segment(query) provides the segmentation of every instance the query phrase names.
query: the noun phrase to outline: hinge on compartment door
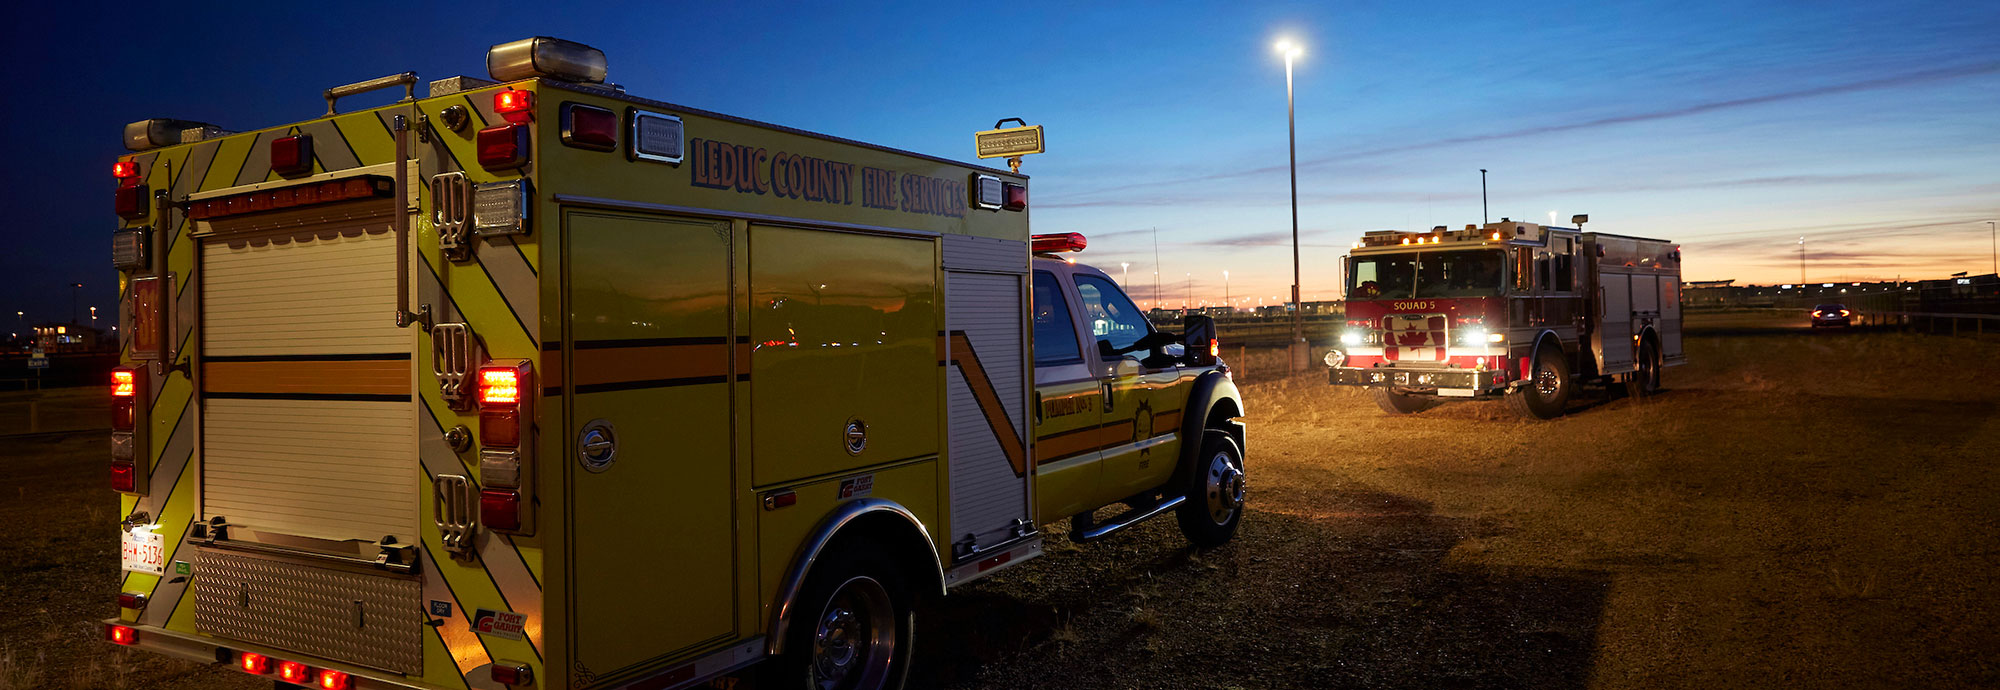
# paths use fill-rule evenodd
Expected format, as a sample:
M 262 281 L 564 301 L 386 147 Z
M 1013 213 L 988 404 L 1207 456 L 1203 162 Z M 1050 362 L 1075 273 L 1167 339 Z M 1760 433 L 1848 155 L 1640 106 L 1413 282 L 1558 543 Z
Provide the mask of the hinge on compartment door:
M 475 549 L 480 494 L 477 488 L 468 477 L 461 475 L 437 475 L 434 480 L 434 519 L 440 531 L 441 540 L 446 549 L 455 556 L 469 557 Z
M 478 341 L 466 323 L 439 323 L 431 328 L 433 351 L 433 372 L 440 385 L 441 396 L 451 409 L 464 411 L 471 408 L 473 401 L 473 381 L 471 375 L 481 362 L 481 353 Z
M 470 184 L 463 172 L 448 172 L 433 176 L 430 181 L 433 207 L 433 222 L 439 238 L 439 246 L 446 259 L 452 261 L 465 261 L 471 258 L 472 247 L 469 241 L 470 219 Z

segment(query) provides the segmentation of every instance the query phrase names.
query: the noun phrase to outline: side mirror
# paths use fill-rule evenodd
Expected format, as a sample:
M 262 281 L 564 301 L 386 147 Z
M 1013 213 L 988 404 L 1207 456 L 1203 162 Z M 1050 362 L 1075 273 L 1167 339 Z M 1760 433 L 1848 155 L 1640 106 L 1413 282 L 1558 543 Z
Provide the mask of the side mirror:
M 1219 353 L 1216 327 L 1213 318 L 1203 315 L 1184 316 L 1182 341 L 1185 347 L 1186 359 L 1191 366 L 1214 366 L 1217 362 Z

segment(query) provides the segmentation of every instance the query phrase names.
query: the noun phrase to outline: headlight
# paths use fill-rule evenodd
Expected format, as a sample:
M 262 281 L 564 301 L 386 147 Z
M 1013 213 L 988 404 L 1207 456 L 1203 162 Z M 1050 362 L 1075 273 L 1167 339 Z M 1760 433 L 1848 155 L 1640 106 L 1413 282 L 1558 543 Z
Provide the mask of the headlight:
M 1346 356 L 1343 351 L 1336 349 L 1328 352 L 1324 357 L 1325 364 L 1331 368 L 1340 368 L 1344 362 Z
M 1361 333 L 1357 331 L 1347 331 L 1342 333 L 1340 339 L 1342 344 L 1352 346 L 1361 344 L 1363 337 Z
M 1488 334 L 1482 329 L 1467 329 L 1460 331 L 1460 340 L 1462 344 L 1475 344 L 1485 342 Z

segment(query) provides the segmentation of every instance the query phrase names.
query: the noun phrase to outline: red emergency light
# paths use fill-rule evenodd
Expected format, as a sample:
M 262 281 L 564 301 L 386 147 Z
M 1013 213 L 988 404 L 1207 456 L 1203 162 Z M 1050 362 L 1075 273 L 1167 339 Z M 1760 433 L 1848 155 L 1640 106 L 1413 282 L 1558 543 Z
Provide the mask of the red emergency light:
M 282 661 L 279 665 L 279 678 L 285 682 L 302 685 L 311 681 L 311 669 L 304 663 L 295 661 Z
M 113 643 L 125 646 L 135 645 L 137 638 L 137 633 L 135 629 L 126 626 L 106 624 L 105 633 L 105 638 Z
M 572 147 L 603 151 L 616 150 L 619 121 L 617 114 L 610 110 L 577 103 L 563 103 L 561 110 L 561 139 L 564 144 Z
M 516 123 L 498 125 L 482 129 L 476 134 L 476 152 L 478 161 L 482 167 L 488 170 L 501 170 L 519 168 L 528 162 L 530 155 L 530 135 L 528 126 Z
M 1079 233 L 1065 233 L 1061 234 L 1032 235 L 1032 250 L 1036 253 L 1070 252 L 1081 251 L 1087 247 L 1087 239 Z
M 264 655 L 249 652 L 245 652 L 238 656 L 238 668 L 247 673 L 258 675 L 270 673 L 270 659 Z
M 139 175 L 138 164 L 134 161 L 119 161 L 114 163 L 113 173 L 115 178 L 121 180 L 136 179 Z
M 1011 183 L 1003 183 L 1003 197 L 1002 208 L 1009 211 L 1023 211 L 1028 205 L 1028 191 L 1026 185 Z
M 504 89 L 494 94 L 494 110 L 500 114 L 509 122 L 518 123 L 526 122 L 531 119 L 534 102 L 534 94 L 530 91 L 514 89 Z
M 135 220 L 144 218 L 150 213 L 149 202 L 150 196 L 148 186 L 141 184 L 132 184 L 119 187 L 115 192 L 114 210 L 117 215 L 128 220 Z
M 313 167 L 314 155 L 312 137 L 308 133 L 294 136 L 277 138 L 271 142 L 269 152 L 270 166 L 273 171 L 282 176 L 289 177 L 310 173 Z

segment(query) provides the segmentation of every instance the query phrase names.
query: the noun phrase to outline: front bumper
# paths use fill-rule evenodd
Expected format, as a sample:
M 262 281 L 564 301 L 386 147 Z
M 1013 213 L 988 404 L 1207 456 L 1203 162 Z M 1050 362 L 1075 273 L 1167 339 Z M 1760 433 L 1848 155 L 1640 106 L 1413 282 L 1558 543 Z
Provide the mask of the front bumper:
M 1330 370 L 1329 384 L 1340 386 L 1375 387 L 1390 387 L 1418 392 L 1432 391 L 1439 395 L 1449 397 L 1476 397 L 1504 393 L 1510 383 L 1505 372 L 1493 370 L 1451 369 L 1424 369 L 1385 367 L 1359 368 L 1337 367 Z

